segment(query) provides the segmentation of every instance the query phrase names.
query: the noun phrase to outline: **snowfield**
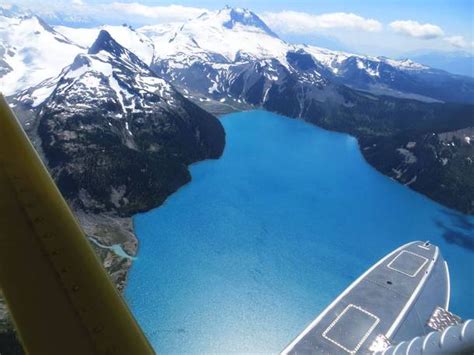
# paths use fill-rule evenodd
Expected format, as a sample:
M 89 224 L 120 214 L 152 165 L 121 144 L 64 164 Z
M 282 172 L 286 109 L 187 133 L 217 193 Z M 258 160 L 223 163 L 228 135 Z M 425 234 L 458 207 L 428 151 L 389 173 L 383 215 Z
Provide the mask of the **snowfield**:
M 0 50 L 0 58 L 9 66 L 9 72 L 0 78 L 0 90 L 6 95 L 10 95 L 27 88 L 34 86 L 47 79 L 58 75 L 64 67 L 72 62 L 76 55 L 85 51 L 85 49 L 54 30 L 37 17 L 12 17 L 0 16 Z
M 61 33 L 76 43 L 88 49 L 93 43 L 101 30 L 106 30 L 119 44 L 128 49 L 140 58 L 144 62 L 149 65 L 151 63 L 154 56 L 154 45 L 151 39 L 142 33 L 135 30 L 127 26 L 113 26 L 105 25 L 98 28 L 73 28 L 62 26 L 56 26 L 55 30 Z
M 391 85 L 405 78 L 404 73 L 412 75 L 431 73 L 433 69 L 409 60 L 394 60 L 383 57 L 366 56 L 325 49 L 314 46 L 291 44 L 282 40 L 254 13 L 245 9 L 226 7 L 220 10 L 207 12 L 182 24 L 176 23 L 151 25 L 136 29 L 126 25 L 118 26 L 105 25 L 97 28 L 74 28 L 62 26 L 50 27 L 35 16 L 16 16 L 9 14 L 0 15 L 0 90 L 7 95 L 13 95 L 30 88 L 28 96 L 36 107 L 50 95 L 57 77 L 66 66 L 70 65 L 78 54 L 87 52 L 101 30 L 105 30 L 122 46 L 126 48 L 166 79 L 183 88 L 190 85 L 196 72 L 192 74 L 185 72 L 191 70 L 201 70 L 203 77 L 194 79 L 204 81 L 198 91 L 212 99 L 221 99 L 220 95 L 229 95 L 228 84 L 237 80 L 240 72 L 236 65 L 260 65 L 267 80 L 278 82 L 280 78 L 279 66 L 297 75 L 299 80 L 325 85 L 326 80 L 341 78 L 343 83 L 357 87 L 353 78 L 361 78 L 362 89 L 390 95 L 395 94 L 400 95 L 400 88 Z M 299 62 L 311 57 L 315 64 L 311 70 L 298 68 Z M 290 53 L 295 53 L 293 65 L 288 62 Z M 408 93 L 405 97 L 422 97 L 416 93 Z

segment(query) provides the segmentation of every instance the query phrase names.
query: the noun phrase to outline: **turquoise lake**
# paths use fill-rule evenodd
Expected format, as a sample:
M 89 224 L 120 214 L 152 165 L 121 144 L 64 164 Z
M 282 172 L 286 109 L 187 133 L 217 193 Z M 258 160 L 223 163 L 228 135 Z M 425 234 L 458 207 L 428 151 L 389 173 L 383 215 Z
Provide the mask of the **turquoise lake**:
M 463 317 L 474 317 L 474 250 L 447 241 L 447 237 L 474 239 L 474 219 L 445 208 L 382 175 L 366 163 L 359 149 L 356 139 L 348 135 L 326 131 L 304 122 L 262 111 L 252 111 L 227 115 L 221 119 L 227 133 L 227 143 L 222 159 L 196 163 L 191 168 L 192 182 L 182 188 L 157 209 L 135 216 L 134 221 L 139 243 L 139 254 L 132 267 L 126 292 L 127 302 L 158 353 L 278 353 L 342 291 L 377 260 L 400 245 L 413 240 L 429 240 L 439 246 L 449 265 L 451 277 L 451 310 Z

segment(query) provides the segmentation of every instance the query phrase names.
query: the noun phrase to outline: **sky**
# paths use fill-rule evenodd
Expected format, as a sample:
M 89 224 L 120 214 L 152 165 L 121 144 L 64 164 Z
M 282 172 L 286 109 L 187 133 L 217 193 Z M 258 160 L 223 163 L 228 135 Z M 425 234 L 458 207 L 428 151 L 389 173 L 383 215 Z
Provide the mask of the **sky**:
M 282 38 L 290 42 L 311 44 L 338 50 L 344 50 L 362 54 L 379 55 L 398 57 L 408 54 L 436 51 L 459 51 L 474 52 L 474 0 L 291 0 L 228 0 L 224 1 L 206 0 L 176 0 L 172 1 L 156 0 L 116 0 L 112 1 L 96 0 L 16 0 L 8 3 L 31 9 L 54 24 L 65 23 L 76 26 L 95 26 L 101 24 L 118 24 L 125 23 L 138 27 L 149 24 L 176 22 L 183 22 L 206 11 L 220 9 L 226 5 L 247 8 L 255 12 Z

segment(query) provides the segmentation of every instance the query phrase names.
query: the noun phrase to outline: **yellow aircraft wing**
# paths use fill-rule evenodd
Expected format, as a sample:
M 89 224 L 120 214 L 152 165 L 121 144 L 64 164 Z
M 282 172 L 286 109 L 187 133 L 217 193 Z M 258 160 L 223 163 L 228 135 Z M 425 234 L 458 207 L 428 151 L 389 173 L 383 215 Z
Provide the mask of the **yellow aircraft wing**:
M 5 100 L 0 93 L 0 284 L 23 347 L 28 354 L 66 355 L 73 354 L 119 354 L 136 355 L 154 353 L 148 342 L 94 252 L 75 218 Z

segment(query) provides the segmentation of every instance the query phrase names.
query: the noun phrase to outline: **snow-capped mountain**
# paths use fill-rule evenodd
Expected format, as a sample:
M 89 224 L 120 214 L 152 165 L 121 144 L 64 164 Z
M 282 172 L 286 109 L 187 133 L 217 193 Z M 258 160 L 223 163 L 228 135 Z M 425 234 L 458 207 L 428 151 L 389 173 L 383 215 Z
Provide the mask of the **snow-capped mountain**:
M 474 77 L 474 53 L 462 50 L 455 51 L 418 51 L 405 55 L 418 62 L 432 67 L 448 71 L 456 74 Z
M 113 211 L 126 215 L 155 206 L 189 179 L 187 165 L 197 160 L 220 157 L 224 144 L 224 131 L 218 120 L 186 99 L 164 80 L 160 78 L 134 54 L 120 45 L 106 31 L 102 31 L 87 53 L 77 55 L 72 64 L 65 68 L 58 77 L 32 89 L 21 92 L 13 102 L 19 107 L 26 107 L 34 102 L 38 113 L 37 126 L 44 154 L 63 194 L 83 210 L 96 211 Z M 37 92 L 43 92 L 42 100 L 38 100 Z
M 461 102 L 474 103 L 474 80 L 471 78 L 458 76 L 441 70 L 431 68 L 408 59 L 396 60 L 383 57 L 374 57 L 334 52 L 328 58 L 326 50 L 313 47 L 305 47 L 304 50 L 326 65 L 332 72 L 336 81 L 360 90 L 368 91 L 374 94 L 421 100 L 428 102 L 440 101 L 445 102 Z
M 148 38 L 154 43 L 156 43 L 161 40 L 161 37 L 166 36 L 169 41 L 171 35 L 177 32 L 183 23 L 175 22 L 173 23 L 168 23 L 152 25 L 148 25 L 138 28 L 137 31 L 143 34 Z
M 184 64 L 188 64 L 197 59 L 218 58 L 224 62 L 231 62 L 238 61 L 241 55 L 245 55 L 260 59 L 280 59 L 284 61 L 284 55 L 287 50 L 287 44 L 283 41 L 266 26 L 260 18 L 250 11 L 243 9 L 235 9 L 227 7 L 215 12 L 207 12 L 185 23 L 176 32 L 171 32 L 169 36 L 161 36 L 155 44 L 158 49 L 157 54 L 161 60 L 170 58 L 176 61 L 180 59 L 185 60 Z
M 259 79 L 247 72 L 257 70 L 263 77 L 265 89 L 274 81 L 278 72 L 282 70 L 294 73 L 301 79 L 320 85 L 324 82 L 346 85 L 375 94 L 414 99 L 431 102 L 474 102 L 474 79 L 458 76 L 407 60 L 393 60 L 388 58 L 359 55 L 310 46 L 290 44 L 280 39 L 255 13 L 248 10 L 226 7 L 218 11 L 207 12 L 182 24 L 171 24 L 147 26 L 135 30 L 128 26 L 103 26 L 99 28 L 74 28 L 58 26 L 54 29 L 42 23 L 47 32 L 59 37 L 60 46 L 53 46 L 44 40 L 33 42 L 28 38 L 38 34 L 30 24 L 24 26 L 31 33 L 7 24 L 38 19 L 33 17 L 2 17 L 2 31 L 9 34 L 0 47 L 0 72 L 3 90 L 8 94 L 30 87 L 58 73 L 58 69 L 68 64 L 77 53 L 89 47 L 101 29 L 105 29 L 122 45 L 130 50 L 146 63 L 180 88 L 185 95 L 204 102 L 210 100 L 225 101 L 237 105 L 245 102 L 245 98 L 235 96 L 235 85 L 239 86 L 244 77 L 250 80 L 243 86 L 250 87 Z M 301 69 L 290 63 L 289 57 L 302 58 L 314 68 Z M 12 51 L 13 43 L 26 43 L 33 48 L 22 48 Z M 13 59 L 6 53 L 39 53 L 21 58 L 19 54 Z M 66 42 L 75 50 L 62 49 Z M 51 48 L 53 53 L 59 52 L 67 54 L 50 56 Z M 30 57 L 34 57 L 32 65 L 26 65 Z M 46 56 L 44 47 L 48 49 Z
M 36 16 L 24 16 L 10 10 L 0 13 L 0 91 L 8 95 L 38 84 L 44 80 L 56 76 L 67 65 L 72 61 L 77 54 L 83 52 L 84 48 L 74 43 L 64 36 L 56 31 Z
M 205 13 L 194 19 L 189 20 L 176 30 L 154 37 L 151 29 L 147 27 L 147 33 L 155 38 L 156 55 L 151 67 L 175 84 L 187 96 L 191 98 L 197 95 L 200 101 L 214 100 L 235 105 L 248 103 L 257 105 L 261 103 L 272 82 L 277 81 L 290 67 L 287 58 L 287 52 L 293 48 L 271 31 L 259 17 L 249 10 L 226 8 L 218 11 Z M 314 83 L 324 79 L 317 73 L 311 77 Z
M 101 31 L 99 35 L 86 54 L 79 54 L 71 65 L 65 68 L 61 74 L 56 80 L 56 85 L 52 91 L 48 82 L 47 88 L 55 95 L 63 98 L 60 104 L 64 106 L 73 105 L 78 101 L 82 101 L 83 105 L 74 108 L 74 112 L 91 109 L 85 104 L 85 100 L 92 106 L 113 98 L 118 107 L 112 111 L 125 113 L 134 112 L 148 108 L 149 101 L 144 99 L 148 95 L 160 95 L 153 101 L 153 105 L 158 104 L 162 109 L 175 104 L 177 95 L 167 82 L 159 78 L 133 53 L 121 46 L 105 31 Z M 42 103 L 36 101 L 35 106 Z M 53 103 L 48 107 L 55 107 Z
M 89 48 L 91 46 L 101 30 L 107 31 L 118 43 L 132 52 L 148 65 L 152 63 L 155 51 L 153 42 L 149 37 L 133 29 L 131 26 L 125 25 L 119 26 L 106 25 L 95 28 L 74 28 L 63 26 L 55 26 L 54 29 L 69 39 L 85 48 Z
M 205 13 L 184 23 L 180 28 L 171 30 L 167 35 L 159 28 L 160 33 L 153 40 L 157 49 L 152 67 L 177 85 L 184 86 L 209 99 L 242 101 L 244 97 L 234 97 L 229 90 L 241 70 L 236 68 L 245 64 L 252 67 L 258 65 L 264 69 L 266 76 L 276 78 L 275 73 L 279 71 L 279 66 L 292 73 L 320 84 L 322 79 L 373 93 L 429 101 L 441 101 L 474 102 L 474 80 L 457 76 L 419 64 L 409 60 L 393 60 L 388 58 L 365 56 L 329 50 L 312 46 L 289 44 L 277 37 L 258 16 L 249 10 L 226 8 L 218 11 Z M 312 62 L 313 70 L 304 69 L 304 76 L 300 69 L 289 63 L 288 56 L 294 56 L 294 52 L 308 63 Z M 153 38 L 153 29 L 147 28 L 146 33 Z M 199 76 L 199 71 L 205 72 Z M 221 98 L 216 94 L 221 92 Z

